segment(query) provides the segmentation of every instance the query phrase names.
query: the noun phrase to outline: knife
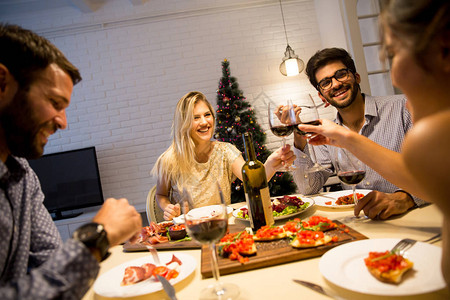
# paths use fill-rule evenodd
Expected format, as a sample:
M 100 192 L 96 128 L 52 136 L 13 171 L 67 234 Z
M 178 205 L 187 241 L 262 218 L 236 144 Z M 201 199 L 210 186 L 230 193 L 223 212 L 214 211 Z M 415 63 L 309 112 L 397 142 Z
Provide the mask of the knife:
M 344 300 L 346 299 L 338 295 L 333 291 L 323 287 L 317 284 L 311 282 L 295 279 L 293 279 L 293 281 L 309 288 L 317 292 L 327 296 L 334 299 L 339 300 Z
M 166 278 L 159 275 L 157 275 L 157 277 L 162 284 L 163 287 L 165 291 L 171 300 L 177 300 L 177 298 L 175 294 L 175 290 L 173 286 Z

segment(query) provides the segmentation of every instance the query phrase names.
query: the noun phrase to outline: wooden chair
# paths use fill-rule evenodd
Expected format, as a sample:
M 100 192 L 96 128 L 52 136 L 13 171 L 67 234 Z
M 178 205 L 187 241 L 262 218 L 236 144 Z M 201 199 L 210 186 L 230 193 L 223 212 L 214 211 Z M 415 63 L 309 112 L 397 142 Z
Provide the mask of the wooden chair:
M 163 212 L 156 202 L 155 193 L 156 195 L 156 185 L 150 189 L 150 190 L 147 197 L 146 206 L 146 213 L 149 224 L 153 221 L 153 222 L 157 223 L 162 222 L 164 221 Z

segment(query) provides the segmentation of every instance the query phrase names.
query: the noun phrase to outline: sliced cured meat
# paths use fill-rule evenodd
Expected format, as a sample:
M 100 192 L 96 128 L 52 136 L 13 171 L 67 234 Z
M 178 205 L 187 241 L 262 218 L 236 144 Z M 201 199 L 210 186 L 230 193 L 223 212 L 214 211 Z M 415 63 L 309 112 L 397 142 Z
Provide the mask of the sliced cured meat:
M 174 255 L 173 254 L 171 261 L 166 264 L 167 265 L 171 264 L 172 262 L 176 262 L 180 265 L 182 265 L 182 262 Z
M 156 266 L 154 264 L 150 263 L 147 263 L 141 266 L 144 270 L 145 271 L 144 278 L 145 279 L 150 278 L 152 275 L 153 270 Z
M 124 276 L 121 285 L 123 285 L 121 286 L 134 284 L 141 281 L 145 279 L 145 269 L 141 267 L 135 266 L 131 266 L 126 268 L 124 272 Z

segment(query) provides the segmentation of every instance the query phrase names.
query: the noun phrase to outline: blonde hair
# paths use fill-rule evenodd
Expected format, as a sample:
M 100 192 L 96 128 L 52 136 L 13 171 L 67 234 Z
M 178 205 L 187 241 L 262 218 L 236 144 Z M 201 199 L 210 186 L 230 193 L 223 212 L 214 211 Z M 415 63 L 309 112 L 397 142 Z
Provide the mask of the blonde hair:
M 208 107 L 213 117 L 214 121 L 212 130 L 214 133 L 215 127 L 215 112 L 205 95 L 200 92 L 194 91 L 186 94 L 181 98 L 177 104 L 172 125 L 172 143 L 168 149 L 160 156 L 152 170 L 152 174 L 160 178 L 165 178 L 167 182 L 171 182 L 176 183 L 180 188 L 184 181 L 185 183 L 196 158 L 195 149 L 195 144 L 190 134 L 192 126 L 194 110 L 195 105 L 200 102 L 204 102 Z

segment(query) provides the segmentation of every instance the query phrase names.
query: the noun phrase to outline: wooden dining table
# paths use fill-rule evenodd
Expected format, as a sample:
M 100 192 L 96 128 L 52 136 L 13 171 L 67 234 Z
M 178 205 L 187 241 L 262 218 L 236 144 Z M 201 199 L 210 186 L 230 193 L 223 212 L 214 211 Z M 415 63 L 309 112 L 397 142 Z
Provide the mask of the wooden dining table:
M 330 299 L 330 298 L 294 282 L 293 279 L 306 280 L 330 289 L 345 299 L 398 299 L 450 299 L 450 291 L 445 288 L 429 293 L 399 297 L 391 296 L 369 295 L 349 290 L 336 285 L 326 279 L 319 270 L 320 257 L 315 257 L 231 274 L 221 276 L 220 281 L 233 283 L 240 287 L 240 300 L 263 299 Z M 440 232 L 443 218 L 441 213 L 435 205 L 430 205 L 412 210 L 403 215 L 385 220 L 367 220 L 349 221 L 349 217 L 353 216 L 353 208 L 331 208 L 315 206 L 300 215 L 300 219 L 306 219 L 314 215 L 323 216 L 343 223 L 371 239 L 390 238 L 400 239 L 405 238 L 410 238 L 422 241 L 435 235 Z M 201 264 L 201 249 L 184 249 L 182 250 L 164 250 L 176 253 L 184 253 L 193 256 L 198 264 L 196 270 L 187 277 L 174 285 L 178 299 L 198 299 L 201 290 L 205 287 L 214 282 L 214 278 L 203 278 L 200 270 Z M 122 263 L 150 255 L 148 252 L 124 252 L 121 245 L 112 248 L 110 257 L 101 264 L 99 276 Z M 126 299 L 169 299 L 163 289 L 150 294 L 128 298 Z M 91 287 L 83 298 L 84 300 L 101 299 L 111 299 L 96 294 Z M 229 220 L 230 224 L 244 222 L 231 216 Z M 235 203 L 232 207 L 237 208 L 246 203 Z M 433 244 L 441 248 L 441 240 Z M 276 223 L 283 224 L 283 220 Z

